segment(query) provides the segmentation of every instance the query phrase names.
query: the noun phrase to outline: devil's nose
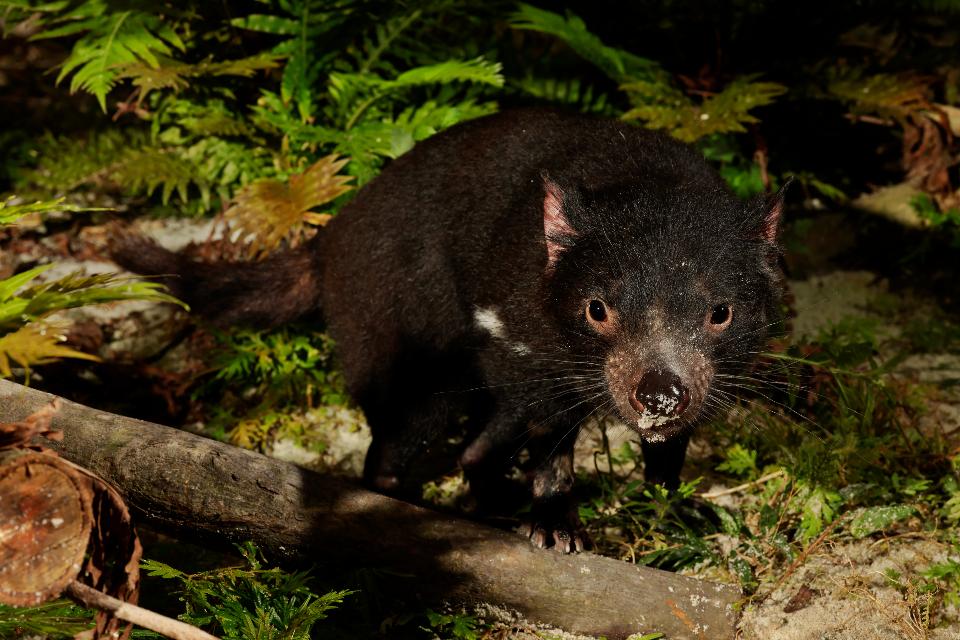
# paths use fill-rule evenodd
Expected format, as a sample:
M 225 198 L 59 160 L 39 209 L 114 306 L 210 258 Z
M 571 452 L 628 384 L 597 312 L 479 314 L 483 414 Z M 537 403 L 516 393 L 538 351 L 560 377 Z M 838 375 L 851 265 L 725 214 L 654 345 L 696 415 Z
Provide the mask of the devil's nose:
M 677 375 L 668 371 L 653 369 L 643 375 L 634 393 L 630 398 L 630 403 L 638 413 L 663 417 L 672 417 L 680 415 L 686 408 L 690 400 L 689 392 Z

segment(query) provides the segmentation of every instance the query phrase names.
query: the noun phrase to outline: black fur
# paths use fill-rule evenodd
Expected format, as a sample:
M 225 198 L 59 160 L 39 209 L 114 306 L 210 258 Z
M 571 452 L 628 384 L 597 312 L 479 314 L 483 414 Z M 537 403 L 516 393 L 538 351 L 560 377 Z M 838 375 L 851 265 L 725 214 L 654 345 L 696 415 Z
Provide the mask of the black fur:
M 570 500 L 573 440 L 590 415 L 617 413 L 642 436 L 650 478 L 675 487 L 689 434 L 709 397 L 714 373 L 742 368 L 762 345 L 779 300 L 775 239 L 782 198 L 745 203 L 737 199 L 695 151 L 665 136 L 616 121 L 537 110 L 507 112 L 456 126 L 422 143 L 390 165 L 305 247 L 256 264 L 192 265 L 156 247 L 120 248 L 117 261 L 139 272 L 182 274 L 175 291 L 201 312 L 223 321 L 274 324 L 320 310 L 335 341 L 350 392 L 366 413 L 374 437 L 364 473 L 368 482 L 386 491 L 397 487 L 412 460 L 473 402 L 489 408 L 489 423 L 461 459 L 472 485 L 481 491 L 523 446 L 535 457 L 533 541 L 567 550 L 581 549 L 585 540 Z M 646 390 L 684 399 L 674 415 L 654 415 L 638 399 L 636 385 L 668 378 L 678 383 Z M 711 314 L 721 304 L 733 309 L 729 327 L 711 324 Z M 590 300 L 602 301 L 608 314 L 601 323 L 590 319 Z

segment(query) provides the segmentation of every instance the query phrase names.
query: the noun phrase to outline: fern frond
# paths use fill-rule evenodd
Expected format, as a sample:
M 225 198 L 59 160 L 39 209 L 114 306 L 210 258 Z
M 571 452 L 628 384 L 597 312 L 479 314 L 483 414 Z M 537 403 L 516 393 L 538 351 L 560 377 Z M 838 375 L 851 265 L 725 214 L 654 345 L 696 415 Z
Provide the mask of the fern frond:
M 744 124 L 758 121 L 750 112 L 752 108 L 769 104 L 777 97 L 787 91 L 785 86 L 775 83 L 753 81 L 753 75 L 736 79 L 719 93 L 705 99 L 698 104 L 678 89 L 666 83 L 641 81 L 624 84 L 621 88 L 627 92 L 632 102 L 637 105 L 622 116 L 624 120 L 641 119 L 649 128 L 664 129 L 679 140 L 691 142 L 708 135 L 745 131 Z
M 524 78 L 511 81 L 511 86 L 531 96 L 554 103 L 568 106 L 576 109 L 581 112 L 608 115 L 613 115 L 618 112 L 609 102 L 608 96 L 603 93 L 596 93 L 591 85 L 583 85 L 578 78 L 569 78 L 563 79 L 528 76 Z
M 395 117 L 366 122 L 348 131 L 342 138 L 338 145 L 338 150 L 349 155 L 351 150 L 361 153 L 370 153 L 389 158 L 396 158 L 410 150 L 416 142 L 423 140 L 444 129 L 461 122 L 492 113 L 496 110 L 496 103 L 478 103 L 473 100 L 468 100 L 457 103 L 446 103 L 442 101 L 429 100 L 418 106 L 405 109 Z
M 392 47 L 402 34 L 421 18 L 422 10 L 415 10 L 408 14 L 395 17 L 375 26 L 372 36 L 363 37 L 363 46 L 359 49 L 363 52 L 358 60 L 357 68 L 360 73 L 368 73 L 376 70 L 383 65 L 383 54 Z M 392 67 L 385 69 L 390 72 L 394 71 Z
M 328 92 L 332 102 L 344 112 L 348 111 L 355 105 L 361 102 L 366 94 L 376 93 L 376 90 L 381 89 L 387 81 L 374 74 L 368 73 L 342 72 L 334 72 L 328 75 Z
M 223 214 L 232 227 L 239 229 L 248 242 L 252 254 L 259 255 L 275 249 L 286 239 L 295 239 L 301 232 L 305 222 L 321 223 L 326 220 L 310 210 L 332 201 L 352 188 L 348 183 L 353 178 L 337 173 L 349 160 L 333 154 L 320 159 L 301 174 L 291 176 L 287 182 L 276 180 L 260 180 L 241 189 L 235 198 L 235 204 Z
M 178 64 L 165 60 L 163 63 L 153 66 L 138 62 L 121 65 L 116 68 L 116 79 L 130 79 L 133 85 L 139 88 L 138 101 L 142 102 L 145 97 L 154 90 L 165 89 L 178 93 L 189 87 L 189 82 L 185 74 Z
M 189 202 L 191 189 L 198 190 L 203 208 L 211 207 L 211 196 L 215 191 L 223 201 L 229 198 L 235 186 L 275 174 L 270 153 L 254 140 L 250 142 L 226 140 L 215 135 L 243 135 L 251 130 L 246 124 L 231 117 L 227 111 L 214 108 L 192 108 L 190 103 L 183 102 L 171 110 L 170 119 L 178 119 L 183 126 L 195 129 L 197 138 L 185 135 L 178 126 L 157 132 L 156 141 L 142 132 L 131 134 L 116 130 L 105 130 L 80 139 L 47 137 L 37 148 L 41 159 L 39 167 L 26 175 L 27 182 L 51 194 L 68 192 L 85 185 L 127 190 L 150 195 L 158 192 L 165 204 L 175 193 L 183 203 Z
M 252 14 L 245 16 L 231 19 L 230 24 L 235 27 L 243 29 L 273 35 L 297 36 L 301 30 L 301 23 L 298 19 L 282 16 L 263 14 Z
M 58 83 L 73 73 L 70 85 L 71 92 L 82 90 L 95 95 L 102 109 L 106 112 L 106 96 L 116 84 L 121 66 L 139 63 L 154 68 L 159 67 L 159 56 L 169 56 L 174 48 L 183 52 L 185 46 L 177 33 L 159 16 L 138 10 L 115 11 L 103 0 L 88 0 L 58 19 L 63 25 L 43 30 L 32 39 L 49 39 L 84 33 L 74 45 L 63 65 L 57 79 Z
M 13 376 L 11 362 L 28 371 L 31 366 L 48 363 L 59 358 L 74 358 L 95 361 L 100 360 L 95 356 L 84 353 L 63 345 L 65 337 L 61 331 L 54 327 L 41 323 L 34 322 L 26 325 L 13 332 L 0 336 L 0 377 L 7 378 Z
M 281 81 L 281 96 L 284 104 L 295 104 L 302 123 L 312 121 L 314 113 L 313 90 L 320 73 L 316 62 L 315 43 L 325 35 L 341 26 L 352 15 L 353 9 L 349 1 L 330 2 L 313 2 L 309 0 L 293 0 L 280 3 L 280 7 L 287 15 L 254 14 L 231 20 L 233 26 L 252 31 L 289 37 L 273 48 L 272 53 L 287 58 Z
M 33 268 L 0 281 L 0 317 L 2 317 L 3 311 L 3 303 L 9 302 L 16 292 L 28 284 L 53 266 L 48 264 Z
M 429 100 L 418 106 L 406 108 L 395 117 L 365 120 L 360 124 L 344 132 L 336 132 L 331 136 L 337 151 L 352 157 L 348 169 L 355 178 L 359 187 L 374 178 L 382 162 L 380 158 L 396 158 L 411 149 L 415 143 L 425 139 L 455 124 L 495 112 L 498 104 L 491 102 L 477 102 L 471 99 L 453 102 L 453 96 L 441 94 L 434 100 Z
M 25 174 L 25 181 L 50 194 L 69 193 L 84 184 L 104 182 L 108 179 L 109 167 L 121 162 L 125 154 L 148 143 L 147 137 L 142 134 L 131 134 L 119 129 L 109 129 L 80 137 L 59 137 L 48 134 L 41 138 L 36 149 L 40 162 L 36 169 Z
M 168 202 L 172 194 L 176 192 L 184 203 L 188 200 L 188 190 L 191 184 L 196 184 L 202 193 L 209 193 L 209 187 L 202 173 L 191 159 L 179 153 L 174 149 L 146 147 L 125 153 L 121 160 L 108 168 L 109 177 L 114 181 L 134 191 L 151 195 L 159 189 L 164 205 Z
M 701 108 L 702 113 L 708 114 L 716 120 L 730 117 L 737 126 L 729 131 L 741 132 L 745 130 L 741 125 L 745 123 L 754 123 L 759 121 L 756 117 L 749 113 L 753 108 L 769 105 L 778 97 L 787 92 L 787 88 L 782 84 L 770 82 L 753 82 L 753 75 L 736 79 L 724 88 L 720 93 L 705 100 Z
M 430 84 L 444 84 L 456 82 L 463 82 L 487 84 L 496 87 L 503 87 L 502 65 L 498 62 L 490 62 L 481 57 L 470 60 L 447 60 L 439 63 L 417 67 L 403 72 L 393 80 L 384 84 L 385 88 L 396 88 Z
M 5 201 L 0 201 L 0 226 L 9 225 L 28 215 L 40 215 L 53 212 L 62 212 L 66 211 L 75 212 L 109 210 L 104 208 L 88 207 L 65 203 L 65 197 L 44 201 L 37 201 L 27 204 L 10 205 L 16 196 L 12 196 Z
M 207 99 L 202 102 L 196 102 L 191 100 L 171 97 L 164 100 L 156 115 L 154 131 L 155 137 L 162 137 L 165 141 L 174 142 L 166 132 L 161 133 L 166 125 L 182 127 L 195 137 L 244 137 L 251 138 L 255 136 L 253 128 L 243 119 L 234 114 L 223 99 Z
M 497 62 L 491 62 L 479 57 L 472 60 L 450 60 L 439 63 L 417 67 L 404 72 L 391 80 L 384 79 L 372 73 L 332 73 L 329 77 L 329 88 L 330 96 L 343 113 L 349 113 L 343 128 L 348 130 L 360 122 L 367 110 L 376 102 L 393 93 L 403 91 L 409 88 L 423 85 L 434 84 L 443 86 L 453 83 L 478 83 L 498 87 L 503 86 L 502 66 Z
M 125 300 L 147 300 L 169 302 L 183 305 L 178 300 L 163 292 L 163 286 L 155 282 L 147 282 L 114 274 L 101 274 L 87 276 L 75 273 L 59 279 L 31 286 L 27 286 L 51 266 L 44 265 L 0 281 L 0 331 L 16 329 L 26 322 L 32 321 L 54 311 L 88 305 Z
M 594 65 L 610 78 L 619 83 L 641 79 L 652 80 L 663 75 L 662 71 L 656 62 L 635 55 L 621 49 L 607 46 L 594 34 L 589 31 L 582 19 L 568 11 L 565 17 L 558 14 L 520 2 L 518 9 L 511 18 L 510 24 L 513 29 L 534 31 L 554 36 L 562 40 L 577 54 Z
M 831 95 L 849 104 L 853 112 L 859 114 L 868 114 L 891 118 L 902 118 L 912 112 L 929 107 L 932 96 L 929 80 L 913 74 L 896 74 L 890 73 L 866 74 L 860 69 L 849 69 L 838 73 L 831 72 L 826 91 Z
M 284 101 L 280 94 L 266 90 L 262 90 L 259 100 L 252 110 L 255 116 L 252 121 L 257 128 L 271 135 L 284 137 L 288 142 L 290 148 L 312 148 L 319 144 L 335 143 L 343 134 L 337 129 L 303 121 L 296 111 L 296 107 Z
M 272 163 L 272 158 L 268 151 L 259 147 L 213 137 L 201 137 L 196 143 L 178 152 L 184 160 L 197 167 L 203 181 L 193 180 L 201 192 L 201 199 L 205 208 L 210 208 L 210 190 L 215 189 L 220 199 L 225 202 L 229 199 L 237 185 L 247 184 L 276 174 L 276 170 Z
M 320 1 L 302 0 L 293 0 L 279 3 L 279 8 L 287 15 L 253 14 L 232 19 L 229 24 L 238 28 L 273 35 L 281 35 L 296 37 L 303 35 L 310 40 L 315 39 L 340 27 L 352 14 L 352 6 L 356 4 L 351 0 L 324 0 Z
M 176 93 L 188 87 L 190 79 L 206 76 L 229 76 L 250 77 L 258 71 L 272 69 L 279 65 L 280 56 L 269 54 L 262 54 L 241 59 L 218 61 L 209 60 L 193 64 L 184 63 L 165 57 L 158 57 L 159 63 L 155 65 L 150 65 L 143 62 L 134 62 L 116 67 L 116 79 L 130 79 L 132 83 L 140 89 L 138 100 L 142 102 L 150 92 L 159 89 L 169 89 Z

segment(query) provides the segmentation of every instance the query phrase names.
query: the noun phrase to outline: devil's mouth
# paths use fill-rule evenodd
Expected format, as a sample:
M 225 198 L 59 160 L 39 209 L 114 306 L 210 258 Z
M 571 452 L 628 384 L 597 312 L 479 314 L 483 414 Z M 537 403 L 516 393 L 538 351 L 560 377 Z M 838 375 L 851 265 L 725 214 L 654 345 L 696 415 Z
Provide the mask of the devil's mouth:
M 656 429 L 676 420 L 678 416 L 674 415 L 665 416 L 661 415 L 646 413 L 646 412 L 634 421 L 637 429 L 641 431 Z
M 662 416 L 647 414 L 626 421 L 627 425 L 644 440 L 650 442 L 662 442 L 674 438 L 686 430 L 688 426 L 688 421 L 680 420 L 680 416 Z

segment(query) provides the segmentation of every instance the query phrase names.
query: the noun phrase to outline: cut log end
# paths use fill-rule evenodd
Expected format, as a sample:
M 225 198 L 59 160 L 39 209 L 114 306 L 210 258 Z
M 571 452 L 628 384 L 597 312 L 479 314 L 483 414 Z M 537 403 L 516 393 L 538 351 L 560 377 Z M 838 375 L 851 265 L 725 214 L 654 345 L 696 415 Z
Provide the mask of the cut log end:
M 67 462 L 55 457 L 32 452 L 11 451 L 0 453 L 0 602 L 15 606 L 34 606 L 57 596 L 80 572 L 91 529 L 91 492 L 85 481 L 72 471 Z

